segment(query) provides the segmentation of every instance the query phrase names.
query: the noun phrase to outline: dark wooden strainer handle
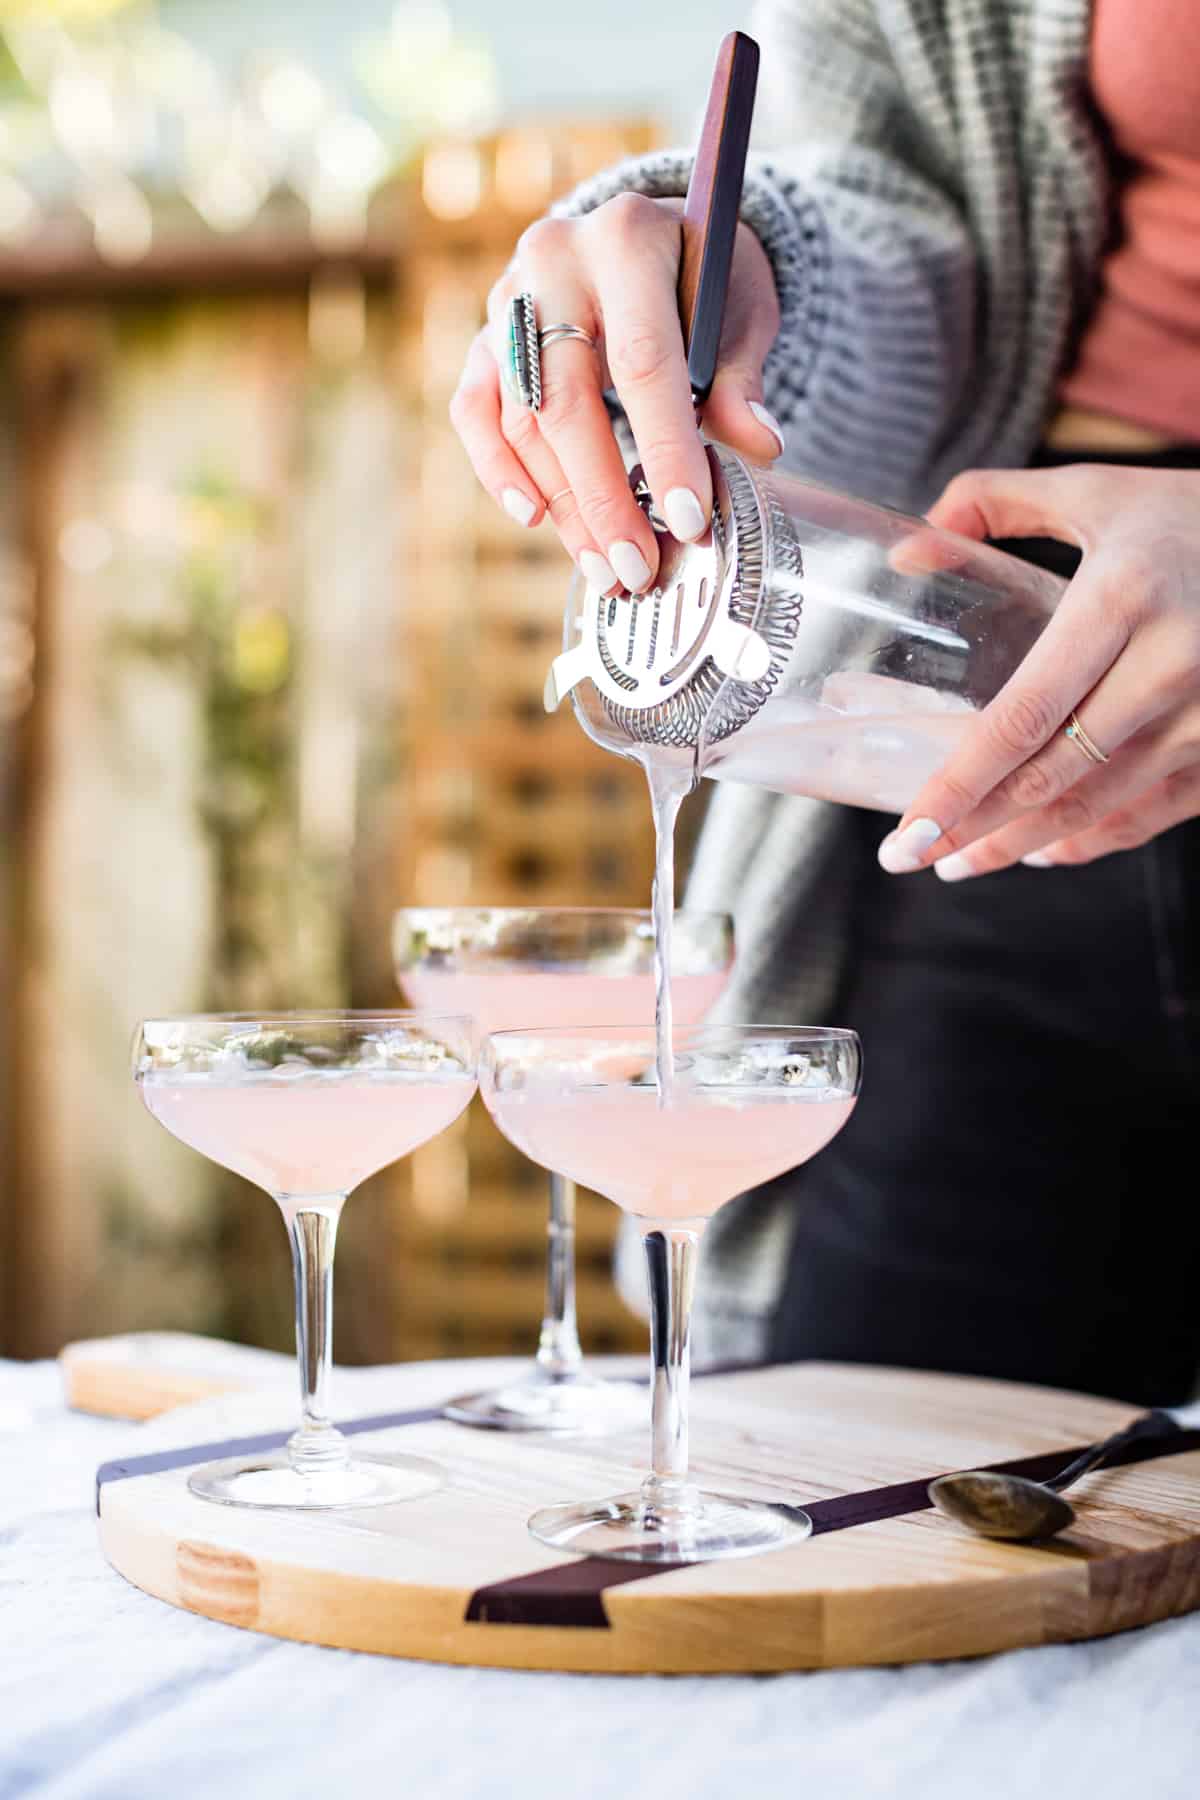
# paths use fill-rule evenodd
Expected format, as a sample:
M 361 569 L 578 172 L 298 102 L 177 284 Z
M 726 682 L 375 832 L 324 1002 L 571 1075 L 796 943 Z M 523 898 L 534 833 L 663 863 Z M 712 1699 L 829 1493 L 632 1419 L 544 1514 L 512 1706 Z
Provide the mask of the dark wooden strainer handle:
M 707 397 L 715 377 L 753 113 L 759 62 L 758 43 L 738 30 L 724 37 L 718 52 L 709 98 L 685 203 L 678 294 L 693 400 L 699 407 Z

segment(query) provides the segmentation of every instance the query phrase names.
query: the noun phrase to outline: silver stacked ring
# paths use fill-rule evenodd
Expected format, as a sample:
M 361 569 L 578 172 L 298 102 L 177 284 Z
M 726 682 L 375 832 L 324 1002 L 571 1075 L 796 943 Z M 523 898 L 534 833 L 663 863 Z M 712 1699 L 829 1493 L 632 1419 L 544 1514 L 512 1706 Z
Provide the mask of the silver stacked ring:
M 554 342 L 569 339 L 576 339 L 582 341 L 593 351 L 597 348 L 597 341 L 594 336 L 578 326 L 566 323 L 557 323 L 538 332 L 539 349 L 543 350 Z
M 570 339 L 582 341 L 592 350 L 597 349 L 597 340 L 582 328 L 563 322 L 538 330 L 534 298 L 528 293 L 519 293 L 509 301 L 506 352 L 500 369 L 506 390 L 522 405 L 537 414 L 542 405 L 541 351 L 553 343 Z

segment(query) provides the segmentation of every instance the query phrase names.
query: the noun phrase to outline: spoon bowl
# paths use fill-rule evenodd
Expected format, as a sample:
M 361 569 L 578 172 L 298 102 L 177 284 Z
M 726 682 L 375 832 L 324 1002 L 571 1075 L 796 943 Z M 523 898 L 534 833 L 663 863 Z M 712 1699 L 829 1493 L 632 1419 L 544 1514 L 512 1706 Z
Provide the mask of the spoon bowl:
M 940 1511 L 977 1534 L 994 1539 L 1027 1542 L 1048 1538 L 1072 1525 L 1076 1516 L 1072 1507 L 1060 1497 L 1061 1491 L 1101 1464 L 1120 1455 L 1136 1442 L 1174 1436 L 1182 1429 L 1177 1419 L 1165 1409 L 1154 1409 L 1139 1416 L 1120 1431 L 1080 1452 L 1066 1467 L 1044 1482 L 997 1470 L 974 1470 L 940 1476 L 928 1485 L 928 1497 Z
M 929 1485 L 930 1498 L 940 1511 L 980 1536 L 1009 1541 L 1029 1542 L 1055 1535 L 1071 1526 L 1076 1516 L 1071 1504 L 1043 1484 L 1019 1476 L 985 1471 L 972 1471 L 940 1477 Z

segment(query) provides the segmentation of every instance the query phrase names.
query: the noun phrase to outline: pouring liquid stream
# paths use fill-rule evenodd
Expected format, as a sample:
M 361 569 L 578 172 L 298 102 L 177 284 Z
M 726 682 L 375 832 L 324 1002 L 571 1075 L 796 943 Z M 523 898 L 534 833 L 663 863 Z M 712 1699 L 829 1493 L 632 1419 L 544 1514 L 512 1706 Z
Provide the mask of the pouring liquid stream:
M 651 751 L 644 751 L 638 756 L 647 778 L 655 837 L 655 871 L 652 895 L 654 942 L 656 1057 L 656 1089 L 659 1108 L 669 1106 L 674 1076 L 672 983 L 672 928 L 675 900 L 674 837 L 680 805 L 694 785 L 693 769 L 655 757 Z

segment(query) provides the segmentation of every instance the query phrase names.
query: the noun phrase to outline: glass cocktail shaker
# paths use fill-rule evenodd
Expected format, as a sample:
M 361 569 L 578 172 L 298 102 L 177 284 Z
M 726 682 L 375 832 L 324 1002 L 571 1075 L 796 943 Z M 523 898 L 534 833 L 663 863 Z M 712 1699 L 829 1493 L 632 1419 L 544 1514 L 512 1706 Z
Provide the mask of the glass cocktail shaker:
M 779 469 L 756 467 L 722 446 L 708 445 L 715 497 L 711 532 L 699 544 L 680 544 L 656 517 L 637 469 L 630 480 L 660 539 L 657 585 L 639 597 L 606 598 L 577 581 L 568 602 L 563 651 L 550 670 L 544 698 L 552 711 L 569 691 L 584 729 L 602 746 L 644 760 L 691 762 L 693 774 L 899 813 L 948 755 L 976 712 L 992 699 L 1038 637 L 1066 586 L 1059 578 L 1004 553 Z

